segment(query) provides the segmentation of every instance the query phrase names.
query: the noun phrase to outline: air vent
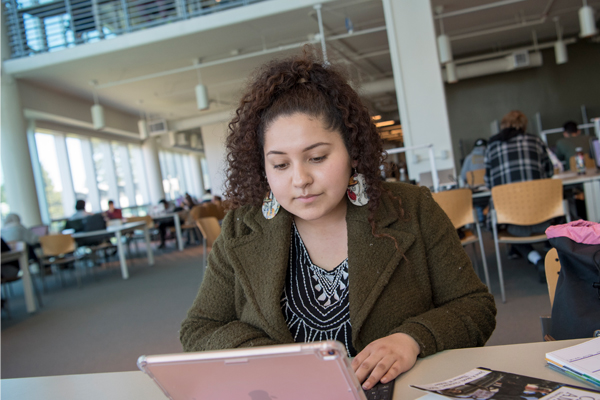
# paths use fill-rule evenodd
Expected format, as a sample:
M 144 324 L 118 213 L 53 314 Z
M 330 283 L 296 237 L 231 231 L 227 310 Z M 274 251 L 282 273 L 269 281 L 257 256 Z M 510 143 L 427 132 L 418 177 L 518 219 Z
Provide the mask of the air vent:
M 529 66 L 530 62 L 529 58 L 529 54 L 527 51 L 519 52 L 512 54 L 513 66 L 515 68 L 521 68 Z
M 167 120 L 163 119 L 158 119 L 160 120 L 156 120 L 148 121 L 148 133 L 151 135 L 163 134 L 168 132 Z

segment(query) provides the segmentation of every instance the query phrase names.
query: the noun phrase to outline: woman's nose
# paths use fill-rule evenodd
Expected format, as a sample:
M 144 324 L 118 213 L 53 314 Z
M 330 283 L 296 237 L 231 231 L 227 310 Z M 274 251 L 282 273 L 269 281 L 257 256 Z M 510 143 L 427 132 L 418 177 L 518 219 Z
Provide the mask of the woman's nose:
M 309 172 L 304 166 L 303 167 L 302 165 L 294 167 L 293 181 L 293 185 L 297 187 L 304 187 L 309 184 L 312 183 L 312 179 Z

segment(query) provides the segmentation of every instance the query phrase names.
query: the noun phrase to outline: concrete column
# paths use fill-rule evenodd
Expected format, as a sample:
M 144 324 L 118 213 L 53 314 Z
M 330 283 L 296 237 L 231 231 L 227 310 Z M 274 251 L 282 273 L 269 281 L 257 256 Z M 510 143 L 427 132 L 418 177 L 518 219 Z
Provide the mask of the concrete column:
M 396 91 L 405 146 L 415 146 L 434 143 L 436 170 L 454 168 L 451 136 L 441 69 L 437 54 L 436 39 L 431 5 L 431 1 L 382 0 L 383 3 Z M 420 173 L 431 170 L 427 149 L 408 152 L 407 158 L 410 179 L 418 179 Z
M 28 144 L 26 125 L 23 115 L 17 81 L 10 76 L 5 74 L 3 69 L 1 80 L 1 158 L 6 196 L 11 212 L 19 214 L 24 225 L 31 226 L 42 224 L 36 188 Z M 7 46 L 3 46 L 2 54 Z
M 211 186 L 211 191 L 212 195 L 222 195 L 224 189 L 225 177 L 224 173 L 226 166 L 226 156 L 225 141 L 228 129 L 228 122 L 220 122 L 214 124 L 202 126 L 202 134 Z
M 141 145 L 142 149 L 146 175 L 147 183 L 151 204 L 157 204 L 161 199 L 165 198 L 165 195 L 162 183 L 163 179 L 160 167 L 158 152 L 158 148 L 155 138 L 149 138 Z

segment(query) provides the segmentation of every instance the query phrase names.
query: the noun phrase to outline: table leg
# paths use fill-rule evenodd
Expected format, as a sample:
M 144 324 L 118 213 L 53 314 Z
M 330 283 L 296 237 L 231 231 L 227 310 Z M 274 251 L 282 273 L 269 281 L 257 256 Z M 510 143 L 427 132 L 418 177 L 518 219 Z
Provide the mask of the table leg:
M 117 246 L 120 263 L 121 268 L 122 272 L 122 278 L 124 279 L 128 279 L 129 275 L 125 256 L 123 243 L 122 242 L 122 235 L 120 231 L 116 231 L 115 233 L 117 242 Z
M 29 269 L 28 255 L 27 246 L 24 246 L 24 248 L 19 259 L 20 267 L 23 273 L 22 279 L 26 308 L 29 313 L 32 313 L 36 311 L 36 307 L 34 295 L 33 290 L 33 285 Z
M 587 221 L 600 222 L 600 179 L 585 182 L 583 186 L 584 188 L 585 200 L 587 216 Z
M 179 251 L 183 251 L 184 247 L 182 238 L 181 225 L 179 216 L 177 213 L 174 215 L 174 219 L 176 235 Z
M 144 236 L 146 245 L 148 264 L 150 265 L 154 265 L 154 261 L 153 250 L 151 245 L 149 229 L 146 225 L 144 228 Z

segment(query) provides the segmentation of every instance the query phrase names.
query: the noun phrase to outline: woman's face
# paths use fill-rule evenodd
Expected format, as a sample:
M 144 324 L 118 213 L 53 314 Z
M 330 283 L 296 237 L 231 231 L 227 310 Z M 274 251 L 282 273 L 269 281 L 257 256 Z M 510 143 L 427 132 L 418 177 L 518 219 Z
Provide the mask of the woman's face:
M 321 120 L 301 113 L 297 113 L 290 116 L 282 116 L 273 121 L 265 133 L 264 150 L 266 176 L 273 194 L 283 208 L 298 218 L 308 221 L 316 221 L 346 207 L 345 196 L 351 171 L 351 161 L 340 132 L 327 130 Z

